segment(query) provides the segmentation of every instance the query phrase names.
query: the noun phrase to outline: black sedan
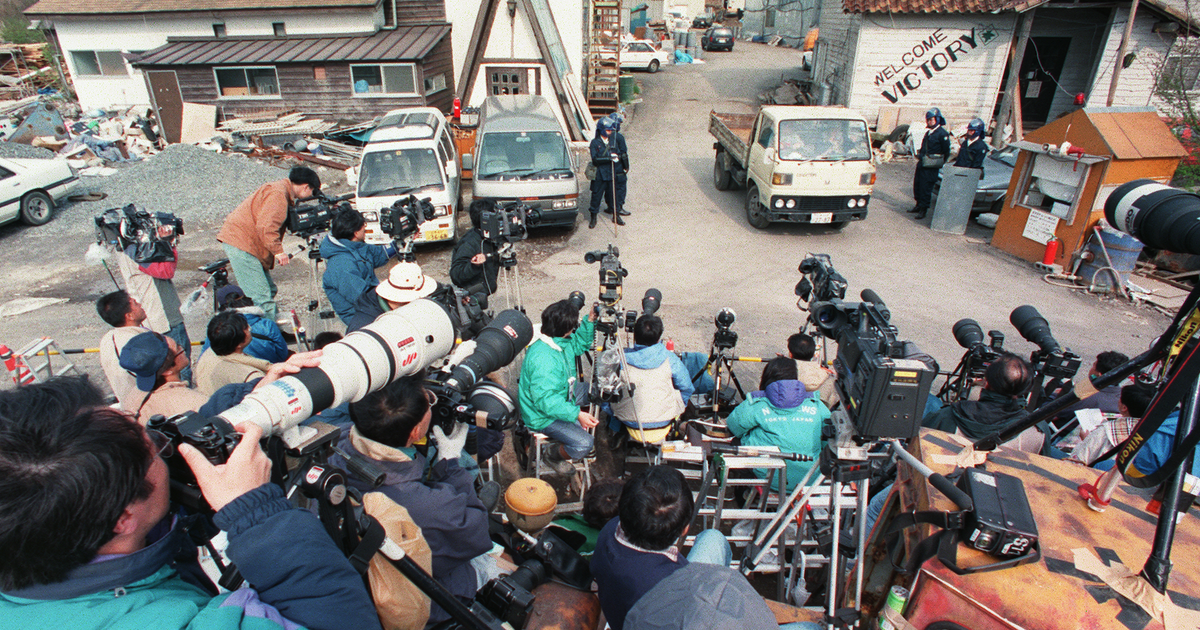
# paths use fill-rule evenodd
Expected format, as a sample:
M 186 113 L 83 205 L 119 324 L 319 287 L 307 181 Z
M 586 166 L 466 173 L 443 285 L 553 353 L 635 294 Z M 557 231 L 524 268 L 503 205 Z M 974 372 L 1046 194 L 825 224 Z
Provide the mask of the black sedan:
M 704 33 L 701 38 L 701 47 L 705 50 L 722 50 L 731 51 L 734 44 L 734 37 L 731 29 L 723 26 L 713 26 Z

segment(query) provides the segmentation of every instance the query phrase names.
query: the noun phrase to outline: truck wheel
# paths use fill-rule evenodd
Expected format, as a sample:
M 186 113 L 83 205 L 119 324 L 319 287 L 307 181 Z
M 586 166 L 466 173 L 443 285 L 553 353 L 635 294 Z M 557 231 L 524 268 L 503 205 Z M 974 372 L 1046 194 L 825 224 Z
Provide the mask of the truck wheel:
M 723 191 L 729 190 L 732 186 L 732 176 L 730 172 L 726 167 L 722 158 L 723 153 L 718 152 L 716 156 L 714 167 L 714 183 L 716 190 Z
M 659 70 L 660 62 L 656 59 L 650 61 L 647 70 L 651 73 L 655 73 Z
M 770 222 L 766 210 L 759 201 L 758 187 L 754 184 L 750 184 L 747 191 L 746 204 L 747 219 L 750 225 L 757 229 L 766 229 Z

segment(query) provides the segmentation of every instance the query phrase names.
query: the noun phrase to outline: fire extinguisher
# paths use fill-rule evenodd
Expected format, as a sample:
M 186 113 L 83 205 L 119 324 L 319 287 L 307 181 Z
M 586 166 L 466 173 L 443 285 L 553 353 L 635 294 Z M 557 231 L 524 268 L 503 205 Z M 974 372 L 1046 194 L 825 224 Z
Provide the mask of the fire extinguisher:
M 1047 266 L 1053 265 L 1057 255 L 1059 244 L 1059 239 L 1055 238 L 1051 238 L 1047 243 L 1045 249 L 1042 263 Z
M 461 115 L 461 100 L 458 96 L 453 99 L 453 117 L 455 120 L 459 120 Z

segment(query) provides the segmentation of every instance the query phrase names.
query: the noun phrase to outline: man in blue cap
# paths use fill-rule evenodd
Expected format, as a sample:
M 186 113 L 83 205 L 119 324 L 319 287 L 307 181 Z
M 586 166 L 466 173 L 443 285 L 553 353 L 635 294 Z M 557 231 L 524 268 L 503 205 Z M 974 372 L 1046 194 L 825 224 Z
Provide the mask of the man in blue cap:
M 908 212 L 917 214 L 916 219 L 921 220 L 925 218 L 930 204 L 933 188 L 938 178 L 939 171 L 946 161 L 950 152 L 950 133 L 944 128 L 945 120 L 936 106 L 926 112 L 926 121 L 927 129 L 917 155 L 917 166 L 914 174 L 913 189 L 916 206 Z

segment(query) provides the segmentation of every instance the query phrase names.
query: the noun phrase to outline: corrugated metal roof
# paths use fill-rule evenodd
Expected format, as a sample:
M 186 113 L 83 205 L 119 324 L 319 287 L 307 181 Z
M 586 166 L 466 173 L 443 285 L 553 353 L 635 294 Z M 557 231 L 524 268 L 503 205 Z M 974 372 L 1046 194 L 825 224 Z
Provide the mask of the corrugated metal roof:
M 135 66 L 251 64 L 306 62 L 404 60 L 421 60 L 450 30 L 450 23 L 403 26 L 371 35 L 355 35 L 300 37 L 281 37 L 178 39 L 169 39 L 167 44 L 147 52 L 133 62 Z
M 343 7 L 373 7 L 378 0 L 40 0 L 23 12 L 30 17 L 57 15 L 95 14 L 161 13 L 199 11 L 316 8 Z
M 1023 11 L 1046 2 L 1048 0 L 843 0 L 843 7 L 846 13 L 984 13 L 1006 11 Z

